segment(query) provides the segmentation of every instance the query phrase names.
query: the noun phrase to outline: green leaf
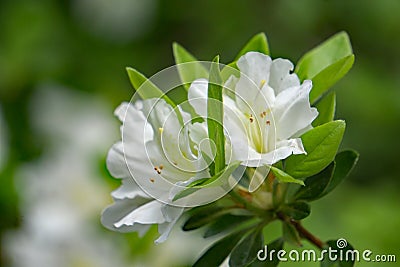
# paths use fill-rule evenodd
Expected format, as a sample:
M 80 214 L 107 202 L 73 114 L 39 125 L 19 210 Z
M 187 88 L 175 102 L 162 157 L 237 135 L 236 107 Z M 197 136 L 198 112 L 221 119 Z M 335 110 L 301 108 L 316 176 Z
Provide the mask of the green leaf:
M 341 59 L 323 70 L 314 77 L 312 78 L 313 84 L 312 89 L 310 93 L 310 102 L 313 104 L 323 97 L 330 88 L 338 81 L 346 75 L 353 65 L 355 60 L 354 55 L 350 55 Z
M 183 84 L 186 90 L 188 89 L 193 81 L 200 78 L 204 78 L 207 79 L 209 75 L 207 70 L 204 65 L 185 49 L 177 43 L 173 43 L 173 52 L 179 75 Z
M 294 199 L 312 201 L 320 198 L 327 187 L 332 178 L 335 168 L 335 163 L 333 162 L 327 166 L 324 170 L 317 174 L 310 177 L 305 180 L 305 186 L 299 189 L 293 196 Z
M 260 258 L 257 258 L 254 262 L 249 265 L 249 267 L 274 267 L 278 266 L 279 262 L 280 262 L 277 256 L 277 252 L 283 249 L 283 243 L 284 243 L 282 238 L 279 238 L 270 243 L 266 246 L 267 250 L 263 246 L 263 253 L 259 254 Z M 273 249 L 276 253 L 270 253 Z M 272 256 L 272 259 L 269 257 Z
M 221 211 L 223 211 L 223 207 L 214 206 L 209 207 L 211 208 L 204 208 L 200 207 L 198 212 L 195 212 L 193 215 L 188 218 L 182 227 L 183 232 L 184 231 L 189 231 L 197 229 L 210 223 L 217 217 L 222 216 Z
M 333 120 L 334 119 L 336 104 L 336 94 L 333 92 L 328 95 L 319 101 L 315 106 L 317 109 L 319 113 L 317 118 L 312 122 L 312 126 L 315 127 L 324 124 Z
M 285 171 L 294 178 L 303 178 L 308 177 L 317 173 L 324 169 L 334 158 L 342 140 L 345 128 L 345 122 L 341 120 L 336 120 L 317 127 L 310 130 L 301 136 L 302 142 L 307 155 L 291 155 L 285 162 Z
M 354 250 L 354 249 L 351 244 L 348 244 L 347 241 L 343 241 L 346 242 L 347 243 L 340 243 L 345 239 L 341 240 L 340 239 L 338 240 L 333 240 L 327 241 L 327 245 L 333 249 L 331 250 L 335 250 L 338 252 L 334 253 L 331 253 L 333 257 L 337 256 L 337 259 L 335 260 L 329 258 L 329 253 L 325 253 L 324 255 L 324 259 L 321 263 L 321 267 L 353 267 L 356 259 L 356 254 L 353 254 Z M 342 259 L 340 259 L 340 255 L 344 255 Z M 346 244 L 345 248 L 344 246 L 343 248 L 342 244 Z M 340 246 L 338 248 L 338 241 Z
M 293 245 L 298 246 L 302 246 L 301 239 L 299 234 L 295 227 L 291 224 L 285 221 L 282 221 L 282 227 L 283 237 L 284 241 Z
M 208 89 L 207 115 L 208 135 L 210 140 L 215 144 L 216 148 L 215 159 L 214 157 L 215 169 L 210 171 L 212 176 L 217 173 L 221 172 L 225 167 L 225 138 L 223 128 L 223 117 L 222 80 L 220 75 L 219 64 L 219 56 L 216 56 L 214 59 L 210 69 Z
M 271 166 L 271 170 L 275 176 L 278 180 L 279 182 L 288 183 L 296 183 L 302 185 L 304 185 L 304 182 L 301 180 L 296 179 L 291 176 L 283 171 L 275 167 Z
M 206 238 L 217 235 L 218 234 L 229 232 L 230 230 L 234 229 L 239 225 L 253 218 L 250 216 L 238 216 L 230 214 L 226 214 L 214 220 L 208 227 L 206 231 L 203 235 L 204 238 Z
M 356 151 L 350 150 L 346 150 L 348 151 L 343 151 L 337 154 L 335 158 L 336 167 L 333 175 L 327 187 L 322 194 L 323 196 L 327 194 L 333 190 L 347 177 L 354 167 L 358 161 L 359 155 Z
M 309 216 L 311 211 L 310 207 L 306 202 L 302 201 L 297 201 L 283 206 L 281 209 L 281 211 L 290 217 L 295 220 L 300 220 L 305 218 Z
M 268 42 L 265 33 L 259 33 L 252 37 L 245 45 L 236 56 L 233 62 L 230 63 L 222 69 L 221 74 L 221 76 L 225 82 L 231 75 L 233 75 L 237 77 L 239 76 L 239 70 L 238 72 L 236 63 L 239 58 L 248 52 L 253 51 L 259 52 L 268 55 L 270 54 Z
M 126 68 L 130 81 L 135 90 L 139 95 L 142 99 L 157 98 L 161 98 L 163 99 L 174 108 L 176 107 L 176 104 L 161 90 L 153 83 L 143 75 L 143 74 L 132 68 L 128 67 L 129 68 Z
M 236 232 L 225 237 L 215 243 L 194 263 L 193 267 L 200 267 L 219 266 L 228 256 L 247 230 L 247 229 L 242 231 Z
M 239 208 L 226 208 L 215 205 L 208 205 L 201 207 L 195 208 L 191 210 L 191 214 L 182 227 L 182 230 L 187 231 L 195 230 L 215 221 L 222 216 L 229 214 L 240 215 L 250 214 L 246 210 Z
M 352 49 L 349 37 L 346 32 L 341 32 L 336 34 L 321 44 L 311 50 L 304 55 L 297 63 L 295 71 L 301 80 L 310 79 L 314 78 L 316 75 L 329 66 L 346 57 L 352 55 Z
M 340 32 L 327 40 L 304 55 L 297 64 L 295 71 L 301 80 L 310 79 L 313 81 L 313 87 L 310 94 L 310 102 L 313 104 L 325 94 L 331 86 L 332 86 L 348 72 L 354 63 L 354 58 L 350 41 L 346 32 Z
M 344 151 L 337 154 L 334 161 L 329 165 L 324 170 L 317 174 L 306 179 L 305 182 L 305 187 L 300 188 L 294 195 L 293 198 L 299 200 L 303 200 L 312 201 L 320 198 L 324 196 L 336 188 L 348 175 L 354 167 L 358 159 L 358 153 L 349 149 L 348 151 Z
M 242 267 L 246 266 L 255 260 L 257 256 L 257 252 L 262 248 L 263 244 L 263 235 L 261 229 L 257 229 L 251 232 L 237 244 L 230 254 L 229 266 L 236 267 Z
M 240 51 L 236 56 L 234 61 L 237 61 L 240 57 L 248 52 L 253 51 L 259 52 L 268 55 L 270 54 L 268 42 L 265 33 L 259 33 L 252 37 Z
M 226 183 L 230 176 L 240 164 L 239 160 L 231 163 L 226 168 L 219 172 L 217 174 L 210 178 L 204 178 L 197 180 L 186 186 L 186 188 L 178 193 L 174 196 L 173 201 L 175 201 L 179 199 L 187 196 L 203 188 L 210 187 L 218 186 L 222 186 L 225 182 Z

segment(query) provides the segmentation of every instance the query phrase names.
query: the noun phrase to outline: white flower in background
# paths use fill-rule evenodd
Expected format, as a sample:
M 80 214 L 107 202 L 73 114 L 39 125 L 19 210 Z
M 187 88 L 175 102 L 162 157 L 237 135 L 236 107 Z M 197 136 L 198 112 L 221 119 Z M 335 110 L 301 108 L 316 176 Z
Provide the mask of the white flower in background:
M 301 84 L 296 74 L 292 73 L 293 65 L 290 61 L 280 58 L 273 60 L 268 56 L 257 52 L 249 52 L 243 56 L 236 62 L 240 72 L 240 79 L 231 76 L 224 86 L 229 90 L 234 91 L 234 99 L 225 94 L 223 99 L 224 105 L 224 127 L 232 145 L 232 160 L 240 160 L 242 164 L 249 167 L 269 166 L 293 154 L 305 154 L 300 135 L 311 128 L 311 122 L 317 117 L 318 113 L 316 109 L 310 107 L 309 94 L 312 87 L 311 81 L 307 80 Z M 201 79 L 192 83 L 189 89 L 188 99 L 198 114 L 205 114 L 207 110 L 207 80 Z
M 165 241 L 174 225 L 181 215 L 185 208 L 168 205 L 178 191 L 174 190 L 174 185 L 186 185 L 197 179 L 209 177 L 207 167 L 198 150 L 198 146 L 191 145 L 194 141 L 190 139 L 188 127 L 182 127 L 174 109 L 163 100 L 149 99 L 142 101 L 137 101 L 135 105 L 124 103 L 116 109 L 115 113 L 124 124 L 122 128 L 122 142 L 118 142 L 110 149 L 107 159 L 107 166 L 112 176 L 122 179 L 122 186 L 112 193 L 115 203 L 107 208 L 102 215 L 102 223 L 109 229 L 125 232 L 130 231 L 136 231 L 143 235 L 152 224 L 159 224 L 158 230 L 161 235 L 156 241 L 157 243 Z M 180 109 L 183 119 L 183 123 L 190 125 L 190 116 Z
M 3 253 L 4 258 L 10 260 L 10 266 L 30 266 L 34 267 L 51 266 L 69 267 L 74 266 L 97 266 L 101 267 L 116 266 L 128 266 L 124 246 L 117 239 L 102 236 L 96 227 L 99 212 L 108 200 L 108 187 L 105 182 L 99 179 L 99 159 L 107 148 L 104 140 L 116 138 L 114 131 L 114 122 L 108 115 L 108 105 L 91 96 L 52 86 L 46 89 L 39 89 L 33 97 L 31 108 L 31 117 L 35 131 L 43 137 L 47 145 L 44 149 L 43 154 L 40 159 L 25 164 L 18 169 L 16 176 L 16 189 L 19 194 L 19 200 L 21 215 L 21 225 L 19 229 L 7 232 L 2 242 Z

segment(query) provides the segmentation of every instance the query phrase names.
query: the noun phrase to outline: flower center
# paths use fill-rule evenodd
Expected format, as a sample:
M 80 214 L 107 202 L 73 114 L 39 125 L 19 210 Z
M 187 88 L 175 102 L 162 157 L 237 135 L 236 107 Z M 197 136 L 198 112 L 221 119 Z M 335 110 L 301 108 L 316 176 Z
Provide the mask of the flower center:
M 271 125 L 271 121 L 269 117 L 269 113 L 271 112 L 267 109 L 261 112 L 260 112 L 259 116 L 254 116 L 251 113 L 248 117 L 247 127 L 248 135 L 248 139 L 253 148 L 259 153 L 266 153 L 269 151 L 268 147 L 269 147 L 267 135 L 269 134 Z

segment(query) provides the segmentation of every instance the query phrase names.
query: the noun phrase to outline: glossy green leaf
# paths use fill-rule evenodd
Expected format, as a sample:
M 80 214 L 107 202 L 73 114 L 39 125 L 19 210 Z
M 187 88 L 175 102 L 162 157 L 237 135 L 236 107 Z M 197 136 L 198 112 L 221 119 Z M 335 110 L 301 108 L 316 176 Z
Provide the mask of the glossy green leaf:
M 283 221 L 282 224 L 282 229 L 283 237 L 284 241 L 293 245 L 298 246 L 302 246 L 301 239 L 299 234 L 295 227 L 291 224 L 287 222 Z
M 279 238 L 270 243 L 266 246 L 267 249 L 264 248 L 266 247 L 262 247 L 262 252 L 257 252 L 260 258 L 258 258 L 253 262 L 248 266 L 250 267 L 274 267 L 278 266 L 279 262 L 280 262 L 277 256 L 277 252 L 283 249 L 283 245 L 284 243 L 282 238 Z M 275 253 L 271 253 L 271 251 L 275 251 Z
M 346 75 L 349 70 L 350 70 L 354 63 L 354 55 L 350 55 L 341 59 L 323 70 L 314 77 L 312 79 L 313 85 L 312 89 L 310 93 L 310 102 L 313 104 L 325 95 L 328 90 L 338 81 Z
M 139 95 L 142 99 L 157 98 L 161 98 L 163 99 L 169 104 L 173 107 L 176 107 L 176 104 L 161 90 L 141 73 L 134 69 L 130 67 L 126 68 L 130 81 L 135 90 Z
M 296 179 L 291 176 L 285 172 L 275 167 L 271 166 L 271 170 L 279 182 L 288 183 L 296 183 L 302 185 L 304 185 L 304 183 L 302 180 Z
M 247 230 L 237 232 L 233 233 L 223 238 L 215 243 L 194 263 L 193 267 L 201 267 L 218 266 L 223 263 L 223 262 L 228 256 L 236 245 L 240 240 Z
M 208 135 L 210 140 L 214 143 L 216 148 L 214 161 L 215 165 L 215 169 L 210 171 L 212 176 L 217 173 L 221 172 L 225 167 L 225 139 L 223 127 L 223 108 L 222 89 L 223 91 L 222 83 L 222 79 L 220 75 L 219 62 L 219 56 L 216 56 L 214 59 L 210 69 L 208 89 L 207 114 Z
M 357 260 L 357 252 L 354 252 L 354 249 L 351 244 L 347 243 L 348 242 L 343 239 L 342 240 L 338 239 L 340 240 L 333 240 L 327 241 L 327 245 L 333 249 L 331 250 L 336 250 L 336 253 L 332 253 L 332 257 L 337 257 L 334 259 L 330 259 L 328 253 L 323 254 L 325 255 L 324 259 L 321 263 L 320 267 L 350 267 L 354 266 L 355 260 Z M 340 255 L 344 255 L 343 256 L 341 260 Z M 361 258 L 361 255 L 358 256 Z
M 190 215 L 182 227 L 182 230 L 187 231 L 195 230 L 215 221 L 222 216 L 229 214 L 240 216 L 243 216 L 251 214 L 247 210 L 239 208 L 226 208 L 215 205 L 209 204 L 210 205 L 195 208 L 190 211 Z
M 310 79 L 314 78 L 316 75 L 329 66 L 346 57 L 352 55 L 352 49 L 349 37 L 346 32 L 341 32 L 336 34 L 330 38 L 308 52 L 298 61 L 295 71 L 301 80 Z
M 252 37 L 245 45 L 236 56 L 233 62 L 230 63 L 222 69 L 221 74 L 221 76 L 225 82 L 231 75 L 238 77 L 239 77 L 239 72 L 238 72 L 236 63 L 239 58 L 248 52 L 253 51 L 259 52 L 268 55 L 270 54 L 268 42 L 265 33 L 259 33 Z
M 208 178 L 204 178 L 197 180 L 186 186 L 188 188 L 186 188 L 178 193 L 177 193 L 173 199 L 173 201 L 175 201 L 179 199 L 187 196 L 203 188 L 209 187 L 220 186 L 221 186 L 226 183 L 230 176 L 240 164 L 239 160 L 234 162 L 230 163 L 227 167 L 212 177 Z
M 209 75 L 207 70 L 204 65 L 185 49 L 177 43 L 173 43 L 173 52 L 175 60 L 179 74 L 184 87 L 188 89 L 191 83 L 196 79 L 203 78 L 207 79 Z
M 238 216 L 230 214 L 226 214 L 216 219 L 208 226 L 206 231 L 203 235 L 204 239 L 219 234 L 228 232 L 235 228 L 239 225 L 253 218 L 250 216 Z
M 300 188 L 293 196 L 294 199 L 312 201 L 320 198 L 327 187 L 332 178 L 335 168 L 335 163 L 333 162 L 323 170 L 321 172 L 310 177 L 305 180 L 305 186 Z
M 290 203 L 286 205 L 284 205 L 281 209 L 282 212 L 287 215 L 291 218 L 295 220 L 300 220 L 305 218 L 309 216 L 311 211 L 310 207 L 306 202 L 302 201 L 295 201 L 297 202 Z
M 253 51 L 260 52 L 264 54 L 269 55 L 270 52 L 268 42 L 265 33 L 259 33 L 252 37 L 240 51 L 236 56 L 234 61 L 237 61 L 240 57 L 248 52 Z
M 329 89 L 332 86 L 348 72 L 354 63 L 354 57 L 350 41 L 346 32 L 340 32 L 327 40 L 304 55 L 297 64 L 295 71 L 301 80 L 310 79 L 313 81 L 313 87 L 310 94 L 310 102 L 313 104 L 325 94 Z
M 312 201 L 320 198 L 324 196 L 336 188 L 348 175 L 354 167 L 358 159 L 358 153 L 349 149 L 348 151 L 344 151 L 337 154 L 334 161 L 329 165 L 324 170 L 317 174 L 306 179 L 305 182 L 305 186 L 301 188 L 295 193 L 293 197 L 294 199 Z
M 234 267 L 242 267 L 246 266 L 255 260 L 257 256 L 258 251 L 262 248 L 263 244 L 263 235 L 261 229 L 257 229 L 251 232 L 238 243 L 231 252 L 229 262 L 229 266 Z
M 319 113 L 317 118 L 312 122 L 312 126 L 315 127 L 329 122 L 333 120 L 334 119 L 336 104 L 336 94 L 333 92 L 328 95 L 319 101 L 315 106 L 317 109 Z
M 342 140 L 345 128 L 345 122 L 340 120 L 336 120 L 317 127 L 310 130 L 301 136 L 302 141 L 307 155 L 291 155 L 285 162 L 285 171 L 294 178 L 305 178 L 313 175 L 324 169 L 334 158 Z
M 335 158 L 335 161 L 336 165 L 334 173 L 326 189 L 324 190 L 323 195 L 327 194 L 333 190 L 347 177 L 354 167 L 358 161 L 359 155 L 356 151 L 350 150 L 346 150 L 348 151 L 343 151 L 337 154 Z
M 187 231 L 189 231 L 197 229 L 208 224 L 214 220 L 216 218 L 222 215 L 223 208 L 218 206 L 212 205 L 209 207 L 201 207 L 197 208 L 192 211 L 193 214 L 188 218 L 182 227 L 182 230 Z

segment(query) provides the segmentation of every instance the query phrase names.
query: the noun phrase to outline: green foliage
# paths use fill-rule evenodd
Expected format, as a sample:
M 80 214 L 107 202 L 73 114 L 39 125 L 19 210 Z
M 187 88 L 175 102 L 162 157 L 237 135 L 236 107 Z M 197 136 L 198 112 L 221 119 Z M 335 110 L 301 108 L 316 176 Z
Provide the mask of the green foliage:
M 287 215 L 291 218 L 295 220 L 301 220 L 309 216 L 311 211 L 310 205 L 306 203 L 308 202 L 302 201 L 298 201 L 284 205 L 281 209 L 282 212 Z
M 222 69 L 221 74 L 222 77 L 225 82 L 231 75 L 237 76 L 238 74 L 236 62 L 240 57 L 248 52 L 255 51 L 268 55 L 270 54 L 268 42 L 265 33 L 259 33 L 250 39 L 240 51 L 236 56 L 233 62 L 229 63 L 227 66 Z
M 220 74 L 219 63 L 219 56 L 216 56 L 214 59 L 210 69 L 208 89 L 207 116 L 208 135 L 211 142 L 214 142 L 216 150 L 214 161 L 215 170 L 210 169 L 211 176 L 218 173 L 225 168 L 225 139 L 223 127 L 223 114 L 222 83 L 222 79 Z
M 252 213 L 251 213 L 245 209 L 234 207 L 226 208 L 228 207 L 219 206 L 215 204 L 208 204 L 208 205 L 200 207 L 195 208 L 190 211 L 190 215 L 182 227 L 183 231 L 189 231 L 194 230 L 221 219 L 225 220 L 226 218 L 230 218 L 232 217 L 227 217 L 224 215 L 230 215 L 240 217 L 247 217 L 247 220 L 251 218 Z M 216 229 L 212 229 L 209 234 L 213 233 L 214 235 Z M 211 225 L 209 229 L 210 229 L 216 226 Z M 218 228 L 219 226 L 215 227 Z
M 239 216 L 230 214 L 226 214 L 219 217 L 214 220 L 207 228 L 207 229 L 203 235 L 204 238 L 206 238 L 214 236 L 218 234 L 229 232 L 236 228 L 237 227 L 241 224 L 253 218 L 250 216 Z
M 313 104 L 323 97 L 330 88 L 338 81 L 345 76 L 352 66 L 355 60 L 354 55 L 350 55 L 334 63 L 323 70 L 314 77 L 312 79 L 313 83 L 313 87 L 310 93 L 310 102 Z
M 263 238 L 262 229 L 257 228 L 246 235 L 234 248 L 230 254 L 229 265 L 233 267 L 243 267 L 247 266 L 257 258 L 257 253 L 263 245 Z
M 202 207 L 196 208 L 191 211 L 192 214 L 184 224 L 182 228 L 185 231 L 189 231 L 197 229 L 213 221 L 214 219 L 227 213 L 222 207 L 211 204 L 204 207 Z
M 173 43 L 173 52 L 179 75 L 183 84 L 185 89 L 188 89 L 193 81 L 200 78 L 208 79 L 209 75 L 207 70 L 201 62 L 200 62 L 191 54 L 184 48 L 177 43 Z
M 344 248 L 340 247 L 338 247 L 338 240 L 330 240 L 326 242 L 328 247 L 329 247 L 337 252 L 332 255 L 337 256 L 337 260 L 332 261 L 326 253 L 323 261 L 322 261 L 320 266 L 323 267 L 350 267 L 354 266 L 355 261 L 356 260 L 351 258 L 351 251 L 355 249 L 353 247 L 352 245 L 347 243 L 345 247 Z M 349 255 L 347 259 L 349 260 L 346 260 L 346 253 Z M 342 261 L 340 258 L 341 253 L 343 256 Z
M 312 126 L 315 127 L 329 122 L 333 120 L 334 119 L 336 104 L 336 96 L 335 92 L 333 92 L 328 95 L 319 101 L 315 106 L 317 109 L 319 113 L 317 118 L 313 121 Z
M 225 260 L 242 237 L 246 230 L 235 232 L 221 239 L 215 243 L 194 263 L 193 267 L 201 267 L 218 266 Z
M 278 266 L 279 262 L 280 262 L 278 258 L 277 257 L 277 253 L 274 253 L 272 256 L 272 260 L 263 261 L 259 261 L 257 260 L 250 264 L 249 267 L 274 267 Z M 283 249 L 284 240 L 282 238 L 278 238 L 280 239 L 277 239 L 267 245 L 268 249 L 268 251 L 273 251 L 271 250 L 278 251 L 279 251 Z
M 317 174 L 306 179 L 305 182 L 305 186 L 301 188 L 295 193 L 293 197 L 294 199 L 312 201 L 320 198 L 324 196 L 336 188 L 348 175 L 351 171 L 355 165 L 358 159 L 358 155 L 355 151 L 347 150 L 349 151 L 344 151 L 337 154 L 334 161 L 325 168 L 324 170 Z
M 302 180 L 296 179 L 291 176 L 283 171 L 275 167 L 271 166 L 271 170 L 275 176 L 278 180 L 279 182 L 290 183 L 296 183 L 302 185 L 304 185 L 304 183 Z
M 295 178 L 303 178 L 308 177 L 317 173 L 324 169 L 334 158 L 342 139 L 345 128 L 345 121 L 337 120 L 322 125 L 310 130 L 301 136 L 302 141 L 307 154 L 308 155 L 291 155 L 285 162 L 286 167 L 285 171 Z
M 270 54 L 268 42 L 265 33 L 261 33 L 257 34 L 249 40 L 247 44 L 242 48 L 235 58 L 236 62 L 240 57 L 248 52 L 254 51 L 262 53 L 268 55 Z
M 130 67 L 126 68 L 131 84 L 142 99 L 158 98 L 162 98 L 163 99 L 169 104 L 173 107 L 176 107 L 176 104 L 160 89 L 153 83 L 143 75 L 143 74 L 136 70 Z
M 299 246 L 300 247 L 302 245 L 300 236 L 298 232 L 294 226 L 288 222 L 284 221 L 282 221 L 282 230 L 283 236 L 282 236 L 284 241 L 295 246 Z
M 297 63 L 295 71 L 301 80 L 310 79 L 313 81 L 313 87 L 310 96 L 311 103 L 314 103 L 325 94 L 326 91 L 345 75 L 351 68 L 354 62 L 354 58 L 350 41 L 346 32 L 340 32 L 305 54 Z
M 186 188 L 178 193 L 177 193 L 173 199 L 173 201 L 175 201 L 179 199 L 187 196 L 203 188 L 217 186 L 221 186 L 225 183 L 226 183 L 230 176 L 240 164 L 239 160 L 231 163 L 222 170 L 213 176 L 209 178 L 204 178 L 197 180 L 186 186 Z M 209 167 L 213 166 L 215 165 L 212 165 Z

